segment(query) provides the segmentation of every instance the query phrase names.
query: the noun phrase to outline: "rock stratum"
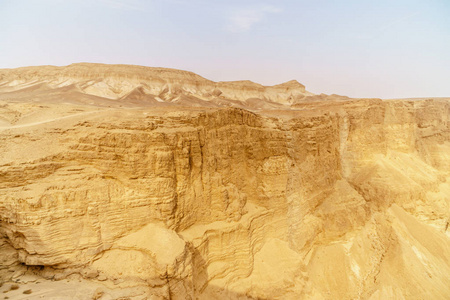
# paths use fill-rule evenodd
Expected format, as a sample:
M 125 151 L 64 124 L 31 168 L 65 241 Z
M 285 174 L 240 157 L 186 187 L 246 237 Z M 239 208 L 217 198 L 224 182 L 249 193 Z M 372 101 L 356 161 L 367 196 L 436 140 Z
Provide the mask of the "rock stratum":
M 0 290 L 12 299 L 203 299 L 448 299 L 450 294 L 450 121 L 450 99 L 406 99 L 402 100 L 356 99 L 334 95 L 312 95 L 297 81 L 267 87 L 248 81 L 214 82 L 190 72 L 169 69 L 122 65 L 74 64 L 66 67 L 43 66 L 0 70 L 0 280 L 4 282 Z

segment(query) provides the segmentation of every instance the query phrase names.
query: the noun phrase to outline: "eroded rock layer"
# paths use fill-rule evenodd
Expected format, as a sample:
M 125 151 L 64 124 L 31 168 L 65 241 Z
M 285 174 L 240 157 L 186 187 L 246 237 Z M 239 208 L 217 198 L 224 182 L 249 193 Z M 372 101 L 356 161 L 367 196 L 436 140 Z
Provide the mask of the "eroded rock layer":
M 102 299 L 126 297 L 180 299 L 445 299 L 450 293 L 450 244 L 448 227 L 450 212 L 450 101 L 446 99 L 406 100 L 353 99 L 337 96 L 313 96 L 297 81 L 267 88 L 251 82 L 216 83 L 189 72 L 141 67 L 77 64 L 66 67 L 37 67 L 0 71 L 0 275 L 3 281 L 16 281 L 24 285 L 37 280 L 70 290 L 72 286 L 62 286 L 62 279 L 82 282 L 86 293 L 79 295 Z M 34 296 L 52 296 L 47 291 Z

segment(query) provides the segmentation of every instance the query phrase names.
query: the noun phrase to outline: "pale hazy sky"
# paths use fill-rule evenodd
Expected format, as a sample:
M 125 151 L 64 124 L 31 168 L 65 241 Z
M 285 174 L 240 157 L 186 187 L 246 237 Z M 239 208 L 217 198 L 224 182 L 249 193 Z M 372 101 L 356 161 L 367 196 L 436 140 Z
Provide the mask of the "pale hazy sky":
M 121 63 L 174 68 L 188 70 L 215 81 L 247 79 L 267 85 L 272 85 L 295 79 L 306 85 L 307 89 L 315 93 L 339 94 L 355 97 L 403 97 L 450 96 L 450 0 L 287 0 L 283 1 L 223 0 L 147 0 L 0 0 L 0 69 L 32 65 L 65 65 L 76 62 Z

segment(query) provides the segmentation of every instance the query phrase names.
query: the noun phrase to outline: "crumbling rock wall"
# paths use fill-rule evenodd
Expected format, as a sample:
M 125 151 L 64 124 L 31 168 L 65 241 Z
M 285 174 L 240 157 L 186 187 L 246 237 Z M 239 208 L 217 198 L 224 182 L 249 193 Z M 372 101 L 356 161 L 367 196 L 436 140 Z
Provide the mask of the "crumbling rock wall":
M 66 124 L 47 124 L 30 137 L 27 127 L 1 129 L 0 137 L 5 146 L 0 162 L 0 234 L 4 251 L 10 258 L 0 271 L 5 278 L 17 269 L 11 257 L 26 266 L 45 266 L 47 277 L 63 278 L 73 273 L 117 287 L 150 286 L 150 293 L 173 298 L 243 297 L 278 298 L 312 297 L 327 298 L 370 298 L 448 295 L 450 260 L 448 233 L 450 177 L 450 105 L 448 101 L 386 101 L 367 99 L 303 105 L 280 116 L 272 112 L 257 113 L 235 108 L 191 108 L 186 111 L 159 109 L 128 111 L 106 109 Z M 272 256 L 271 244 L 296 259 L 283 282 L 267 281 L 266 286 L 259 286 L 263 267 Z M 53 148 L 42 155 L 9 154 L 20 148 L 37 149 L 43 147 Z M 283 274 L 276 267 L 280 262 L 267 271 Z M 411 276 L 413 285 L 407 283 L 404 276 Z M 413 266 L 407 265 L 408 260 L 418 263 Z M 424 284 L 422 274 L 430 277 Z

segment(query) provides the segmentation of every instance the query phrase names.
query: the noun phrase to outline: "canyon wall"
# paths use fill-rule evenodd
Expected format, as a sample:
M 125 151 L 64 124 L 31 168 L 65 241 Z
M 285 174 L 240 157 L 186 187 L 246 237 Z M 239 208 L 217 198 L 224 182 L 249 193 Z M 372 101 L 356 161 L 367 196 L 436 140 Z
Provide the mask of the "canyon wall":
M 450 212 L 450 102 L 445 99 L 412 100 L 342 99 L 329 98 L 321 101 L 294 101 L 295 93 L 273 104 L 279 108 L 266 109 L 266 103 L 276 101 L 269 90 L 263 106 L 253 109 L 239 107 L 198 105 L 202 101 L 210 103 L 213 99 L 189 100 L 200 90 L 217 89 L 217 84 L 199 88 L 187 96 L 185 87 L 182 91 L 188 101 L 181 105 L 129 105 L 119 96 L 111 106 L 104 99 L 90 98 L 93 104 L 71 102 L 72 88 L 46 87 L 32 93 L 28 89 L 38 84 L 24 74 L 20 82 L 0 85 L 0 107 L 3 120 L 0 127 L 0 276 L 6 281 L 33 275 L 55 280 L 81 278 L 115 291 L 140 288 L 146 297 L 173 299 L 300 299 L 350 299 L 423 298 L 445 299 L 450 293 L 450 244 L 448 228 Z M 241 81 L 222 97 L 229 103 L 243 100 Z M 187 77 L 187 86 L 198 79 L 194 74 Z

